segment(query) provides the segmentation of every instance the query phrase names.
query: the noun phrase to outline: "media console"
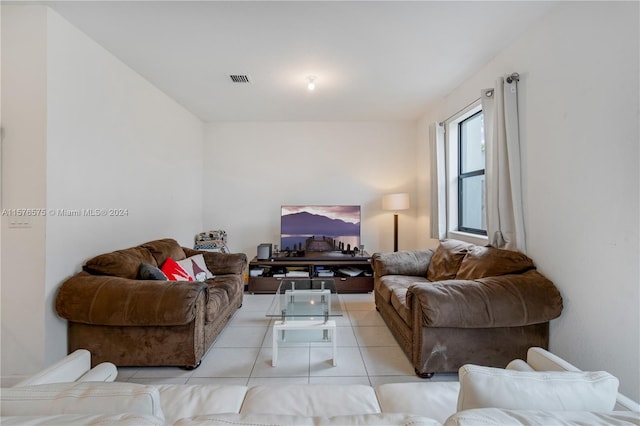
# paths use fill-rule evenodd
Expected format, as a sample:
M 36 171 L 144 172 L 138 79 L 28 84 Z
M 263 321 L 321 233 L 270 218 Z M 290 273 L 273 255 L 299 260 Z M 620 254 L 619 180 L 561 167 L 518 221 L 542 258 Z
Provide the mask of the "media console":
M 248 292 L 253 293 L 275 293 L 280 283 L 283 278 L 326 278 L 334 280 L 338 293 L 364 293 L 373 291 L 373 274 L 370 256 L 365 252 L 355 254 L 345 254 L 341 252 L 306 252 L 304 256 L 287 256 L 285 252 L 266 260 L 259 260 L 255 257 L 249 264 L 249 271 Z

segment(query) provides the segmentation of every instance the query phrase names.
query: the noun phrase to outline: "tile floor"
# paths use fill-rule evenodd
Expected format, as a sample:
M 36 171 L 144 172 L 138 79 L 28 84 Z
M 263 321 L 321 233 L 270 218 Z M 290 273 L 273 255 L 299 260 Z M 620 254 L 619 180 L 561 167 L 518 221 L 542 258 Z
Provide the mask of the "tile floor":
M 401 349 L 376 310 L 372 294 L 340 294 L 344 316 L 336 318 L 337 330 L 337 366 L 332 366 L 331 355 L 331 345 L 326 343 L 306 343 L 302 332 L 288 332 L 287 343 L 279 344 L 278 363 L 276 367 L 271 367 L 272 345 L 271 319 L 264 316 L 274 295 L 259 295 L 245 294 L 242 308 L 238 310 L 205 356 L 197 369 L 189 371 L 173 367 L 119 368 L 118 380 L 146 384 L 176 383 L 181 384 L 235 384 L 252 386 L 262 384 L 363 384 L 375 386 L 391 382 L 425 381 L 415 376 L 412 365 Z M 431 380 L 457 380 L 457 375 L 437 375 Z

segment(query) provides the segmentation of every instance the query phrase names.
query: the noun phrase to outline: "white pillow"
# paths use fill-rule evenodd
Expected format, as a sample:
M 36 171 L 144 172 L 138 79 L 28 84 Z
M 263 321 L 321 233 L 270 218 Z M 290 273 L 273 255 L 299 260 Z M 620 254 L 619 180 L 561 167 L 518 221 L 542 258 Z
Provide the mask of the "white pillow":
M 609 411 L 614 408 L 619 382 L 617 378 L 606 372 L 533 372 L 508 370 L 466 364 L 459 369 L 460 390 L 457 407 L 458 411 L 480 408 L 499 408 L 517 410 L 542 410 Z
M 8 388 L 2 388 L 0 395 L 0 410 L 3 416 L 23 416 L 69 414 L 102 414 L 107 415 L 127 413 L 156 416 L 164 420 L 158 389 L 153 387 L 130 383 L 115 382 L 111 383 L 99 382 L 75 382 L 37 385 Z
M 198 254 L 177 262 L 183 269 L 188 272 L 190 276 L 194 277 L 195 281 L 204 281 L 215 276 L 208 270 L 204 258 L 202 254 Z

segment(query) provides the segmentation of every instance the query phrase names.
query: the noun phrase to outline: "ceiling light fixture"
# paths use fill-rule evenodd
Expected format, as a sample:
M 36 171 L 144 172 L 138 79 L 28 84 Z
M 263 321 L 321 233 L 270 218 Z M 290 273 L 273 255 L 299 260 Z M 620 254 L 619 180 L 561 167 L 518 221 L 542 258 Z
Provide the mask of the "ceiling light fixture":
M 308 82 L 307 87 L 309 91 L 313 91 L 315 88 L 315 84 L 316 76 L 315 76 L 312 75 L 307 77 Z

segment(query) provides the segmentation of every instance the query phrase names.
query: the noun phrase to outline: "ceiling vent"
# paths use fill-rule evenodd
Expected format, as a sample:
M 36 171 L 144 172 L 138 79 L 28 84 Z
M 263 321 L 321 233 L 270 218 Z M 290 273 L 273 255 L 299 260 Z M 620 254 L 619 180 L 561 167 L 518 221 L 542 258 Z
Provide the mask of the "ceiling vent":
M 233 74 L 229 75 L 230 78 L 233 83 L 250 83 L 250 79 L 248 75 L 240 74 Z

